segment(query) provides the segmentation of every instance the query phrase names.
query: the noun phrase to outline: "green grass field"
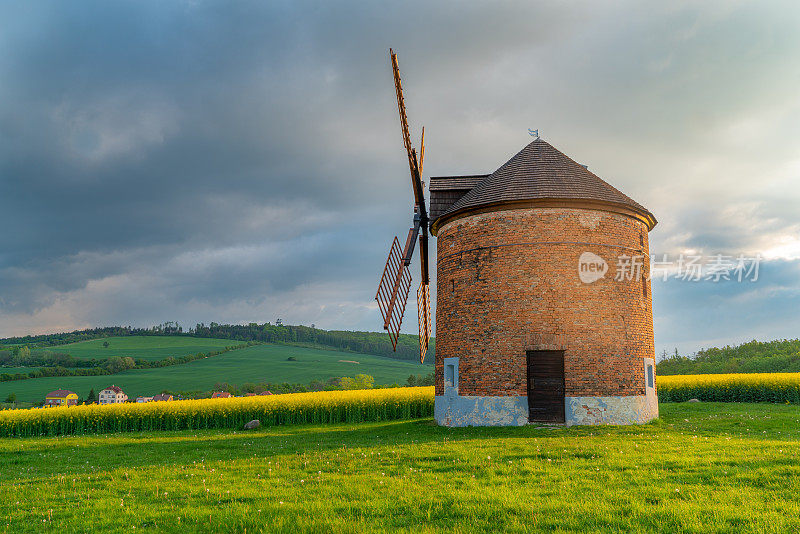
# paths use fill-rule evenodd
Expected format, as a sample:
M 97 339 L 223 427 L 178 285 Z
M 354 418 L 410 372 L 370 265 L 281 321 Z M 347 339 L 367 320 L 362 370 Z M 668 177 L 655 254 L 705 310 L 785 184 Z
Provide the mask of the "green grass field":
M 148 360 L 160 360 L 171 356 L 178 357 L 201 352 L 208 352 L 222 349 L 226 346 L 238 345 L 243 342 L 227 339 L 197 338 L 178 336 L 127 336 L 125 337 L 112 337 L 79 342 L 70 344 L 47 347 L 42 350 L 67 353 L 77 358 L 98 359 L 110 358 L 115 356 L 136 358 Z M 110 343 L 107 348 L 103 346 L 104 341 Z
M 131 397 L 142 395 L 152 395 L 166 389 L 176 391 L 209 390 L 218 382 L 241 384 L 247 382 L 285 382 L 306 384 L 315 379 L 325 380 L 334 376 L 353 376 L 360 373 L 372 375 L 378 384 L 404 383 L 410 374 L 428 374 L 433 370 L 433 366 L 370 355 L 269 344 L 241 349 L 179 365 L 161 368 L 132 370 L 112 375 L 93 376 L 50 377 L 16 381 L 0 382 L 0 399 L 5 399 L 10 392 L 15 392 L 19 401 L 41 402 L 47 392 L 61 388 L 73 390 L 84 399 L 92 388 L 97 392 L 112 384 L 119 386 Z M 286 361 L 289 356 L 295 357 L 298 361 Z
M 426 532 L 792 532 L 800 529 L 800 410 L 797 406 L 753 404 L 681 404 L 661 405 L 662 420 L 643 426 L 563 428 L 533 427 L 444 429 L 426 421 L 270 428 L 251 432 L 195 431 L 0 440 L 0 531 L 7 532 Z

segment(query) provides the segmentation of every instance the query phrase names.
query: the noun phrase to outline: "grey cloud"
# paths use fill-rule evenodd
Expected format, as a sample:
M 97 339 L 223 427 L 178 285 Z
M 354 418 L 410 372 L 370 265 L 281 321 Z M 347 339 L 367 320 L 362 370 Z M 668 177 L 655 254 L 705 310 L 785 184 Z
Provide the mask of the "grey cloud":
M 664 350 L 670 352 L 677 347 L 684 355 L 705 347 L 739 343 L 756 339 L 771 339 L 797 336 L 800 329 L 800 316 L 797 312 L 800 307 L 800 261 L 761 261 L 758 280 L 739 282 L 735 280 L 717 282 L 707 281 L 694 282 L 671 279 L 665 281 L 653 280 L 653 302 L 657 352 Z
M 391 237 L 406 232 L 411 201 L 387 55 L 389 45 L 398 49 L 414 139 L 426 125 L 426 174 L 491 172 L 527 142 L 527 127 L 538 127 L 548 140 L 651 209 L 661 221 L 651 237 L 651 250 L 669 252 L 690 248 L 711 252 L 771 250 L 797 235 L 798 160 L 792 139 L 800 132 L 797 57 L 800 40 L 795 28 L 800 13 L 793 3 L 641 5 L 633 2 L 558 4 L 485 4 L 455 3 L 402 5 L 227 2 L 106 2 L 5 4 L 0 10 L 0 220 L 0 236 L 0 335 L 112 323 L 144 325 L 167 320 L 241 321 L 283 319 L 336 328 L 379 329 L 373 294 Z M 657 330 L 668 343 L 699 343 L 712 338 L 703 329 L 682 319 L 681 300 L 705 291 L 671 285 L 656 295 Z M 753 333 L 789 332 L 793 324 L 755 317 Z M 792 304 L 792 284 L 776 285 L 769 299 Z M 724 291 L 707 302 L 723 309 L 742 295 Z M 413 303 L 406 324 L 413 331 Z

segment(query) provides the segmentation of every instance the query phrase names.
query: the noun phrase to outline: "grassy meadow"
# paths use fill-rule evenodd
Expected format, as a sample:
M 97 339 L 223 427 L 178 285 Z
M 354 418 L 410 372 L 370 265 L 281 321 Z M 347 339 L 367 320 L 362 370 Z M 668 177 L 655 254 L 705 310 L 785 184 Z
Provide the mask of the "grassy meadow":
M 115 357 L 129 357 L 150 360 L 161 360 L 171 356 L 178 357 L 201 352 L 208 352 L 223 349 L 227 346 L 237 345 L 242 342 L 228 339 L 198 338 L 182 336 L 127 336 L 123 337 L 111 337 L 47 347 L 43 350 L 67 353 L 77 358 L 100 359 Z M 108 348 L 103 346 L 105 342 L 109 344 Z
M 797 406 L 758 404 L 678 403 L 661 405 L 661 420 L 640 427 L 595 427 L 439 428 L 430 420 L 263 428 L 248 432 L 227 430 L 169 431 L 74 437 L 0 439 L 0 532 L 389 532 L 538 532 L 792 532 L 800 529 L 800 410 Z
M 307 384 L 314 379 L 324 380 L 336 376 L 353 376 L 360 373 L 372 375 L 377 384 L 404 383 L 410 374 L 429 374 L 434 366 L 370 355 L 275 344 L 265 344 L 237 350 L 183 364 L 160 368 L 130 370 L 112 375 L 96 376 L 47 377 L 17 381 L 0 382 L 0 399 L 5 399 L 10 392 L 15 392 L 19 401 L 41 402 L 47 392 L 61 388 L 73 390 L 83 399 L 93 387 L 96 392 L 112 384 L 119 386 L 131 397 L 158 393 L 165 389 L 176 391 L 209 390 L 219 381 L 236 384 L 265 382 L 276 383 L 286 382 Z M 157 337 L 163 340 L 183 340 L 188 338 Z M 111 339 L 137 340 L 149 338 L 131 337 Z M 102 339 L 84 343 L 98 343 L 102 349 Z M 234 345 L 237 341 L 221 340 Z M 297 361 L 289 361 L 288 357 L 294 357 Z M 79 343 L 60 347 L 83 345 Z M 110 342 L 110 349 L 115 345 Z

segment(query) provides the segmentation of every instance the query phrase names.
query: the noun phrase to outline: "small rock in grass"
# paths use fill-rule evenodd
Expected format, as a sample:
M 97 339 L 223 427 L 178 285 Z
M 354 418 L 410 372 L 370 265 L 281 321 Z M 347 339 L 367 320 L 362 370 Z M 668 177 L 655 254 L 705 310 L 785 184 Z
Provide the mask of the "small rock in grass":
M 246 430 L 250 430 L 259 428 L 261 424 L 259 420 L 252 420 L 250 421 L 244 425 L 244 429 Z
M 689 402 L 702 402 L 698 399 L 694 398 L 689 400 L 687 401 Z

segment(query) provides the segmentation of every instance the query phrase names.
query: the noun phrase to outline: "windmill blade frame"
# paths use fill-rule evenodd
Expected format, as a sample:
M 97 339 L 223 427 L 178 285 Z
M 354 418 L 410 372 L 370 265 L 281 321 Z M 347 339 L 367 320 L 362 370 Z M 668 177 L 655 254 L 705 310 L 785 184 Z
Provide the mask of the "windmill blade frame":
M 397 237 L 395 237 L 391 246 L 389 254 L 379 285 L 378 290 L 375 297 L 384 320 L 384 328 L 389 334 L 394 350 L 396 349 L 403 317 L 411 285 L 412 280 L 410 271 L 405 263 L 403 252 L 400 247 Z
M 429 347 L 429 342 L 431 335 L 431 324 L 430 301 L 429 284 L 421 283 L 417 291 L 417 305 L 418 313 L 419 335 L 420 363 L 423 363 Z
M 421 282 L 417 292 L 418 322 L 419 328 L 420 362 L 423 362 L 428 349 L 431 330 L 430 295 L 428 261 L 428 230 L 429 220 L 424 197 L 424 184 L 421 179 L 422 167 L 424 160 L 424 126 L 422 129 L 419 159 L 412 145 L 397 57 L 390 47 L 390 55 L 404 146 L 407 154 L 415 203 L 414 207 L 413 226 L 409 230 L 405 245 L 401 251 L 398 238 L 394 237 L 376 296 L 384 322 L 384 329 L 388 332 L 395 352 L 410 289 L 411 277 L 409 268 L 417 241 L 419 241 L 420 254 Z

